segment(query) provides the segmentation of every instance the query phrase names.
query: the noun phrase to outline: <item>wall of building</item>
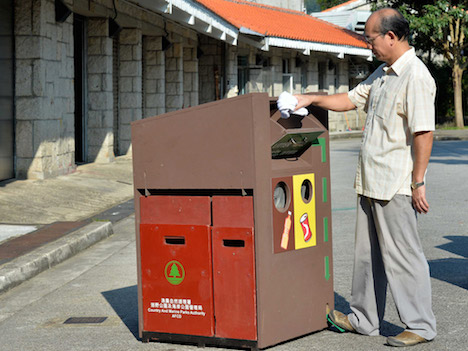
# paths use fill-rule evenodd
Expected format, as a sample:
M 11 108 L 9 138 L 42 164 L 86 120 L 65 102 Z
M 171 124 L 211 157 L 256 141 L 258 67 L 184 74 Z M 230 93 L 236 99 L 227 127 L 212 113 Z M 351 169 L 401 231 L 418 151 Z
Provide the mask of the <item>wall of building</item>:
M 328 88 L 326 91 L 328 94 L 345 93 L 354 87 L 349 86 L 349 58 L 341 59 L 336 59 L 332 60 L 333 64 L 329 65 L 328 78 Z M 329 126 L 330 130 L 337 132 L 353 130 L 360 130 L 364 124 L 365 116 L 362 111 L 352 110 L 353 111 L 341 112 L 336 112 L 330 111 L 329 116 Z
M 200 56 L 198 60 L 199 88 L 199 104 L 214 101 L 223 97 L 222 92 L 223 83 L 222 79 L 225 66 L 224 58 L 225 54 L 225 44 L 222 42 L 206 36 L 200 35 L 199 38 Z
M 74 96 L 73 81 L 74 75 L 73 66 L 73 25 L 70 17 L 63 23 L 55 23 L 54 0 L 24 0 L 15 2 L 15 22 L 14 29 L 15 35 L 16 79 L 15 83 L 16 135 L 16 177 L 37 178 L 41 179 L 68 173 L 75 169 L 74 154 Z M 66 0 L 65 3 L 71 4 L 73 0 Z
M 101 0 L 90 1 L 89 6 L 75 0 L 65 0 L 66 5 L 75 12 L 85 16 L 87 25 L 85 87 L 86 95 L 86 162 L 112 162 L 116 156 L 131 153 L 131 122 L 143 118 L 198 104 L 199 96 L 197 47 L 197 33 L 172 22 L 166 24 L 160 15 L 149 13 L 127 3 L 119 3 L 117 19 L 123 28 L 117 39 L 118 51 L 113 50 L 113 40 L 109 37 L 108 22 L 113 13 L 112 2 Z M 72 172 L 75 168 L 75 125 L 74 56 L 80 54 L 74 52 L 73 15 L 69 16 L 64 23 L 56 22 L 54 0 L 15 0 L 15 7 L 16 107 L 16 178 L 42 179 Z M 167 50 L 162 50 L 162 36 L 167 36 L 173 45 Z
M 124 28 L 119 35 L 119 42 L 120 46 L 119 51 L 120 58 L 119 71 L 112 74 L 119 74 L 119 116 L 118 135 L 113 136 L 118 138 L 118 152 L 120 156 L 131 153 L 131 122 L 141 119 L 143 110 L 143 77 L 142 56 L 143 58 L 142 45 L 143 40 L 141 28 Z
M 86 162 L 111 162 L 114 158 L 114 153 L 113 144 L 115 139 L 118 139 L 118 135 L 114 135 L 113 100 L 114 98 L 112 84 L 113 73 L 112 56 L 112 40 L 108 35 L 108 24 L 106 19 L 100 18 L 93 18 L 88 20 L 87 33 L 87 89 L 88 93 L 87 100 L 87 143 Z
M 115 16 L 111 1 L 93 0 L 89 2 L 66 0 L 67 6 L 86 20 L 86 36 L 83 52 L 74 52 L 73 14 L 62 23 L 56 22 L 54 0 L 15 0 L 16 114 L 16 177 L 42 179 L 72 172 L 75 168 L 75 116 L 77 97 L 74 90 L 75 75 L 74 58 L 84 56 L 85 67 L 83 71 L 85 90 L 85 162 L 112 162 L 116 156 L 131 154 L 131 121 L 244 93 L 266 92 L 271 96 L 277 96 L 287 88 L 293 93 L 321 91 L 331 93 L 348 91 L 348 62 L 325 54 L 313 53 L 307 56 L 295 50 L 270 47 L 268 52 L 240 40 L 235 46 L 202 34 L 125 2 L 119 2 L 117 21 L 123 29 L 114 39 L 109 36 L 109 18 Z M 350 113 L 346 115 L 330 113 L 330 130 L 358 129 L 363 120 Z
M 185 108 L 193 106 L 197 106 L 199 103 L 199 95 L 198 66 L 197 49 L 198 43 L 196 40 L 185 38 L 184 42 L 183 51 L 183 107 Z
M 238 86 L 238 46 L 226 45 L 226 49 L 225 53 L 226 57 L 226 90 L 225 97 L 228 98 L 238 95 L 239 91 Z
M 245 93 L 266 92 L 272 97 L 277 96 L 285 90 L 295 94 L 315 92 L 323 92 L 329 94 L 341 93 L 349 91 L 349 61 L 347 57 L 340 59 L 324 53 L 311 53 L 311 55 L 304 55 L 294 50 L 270 47 L 270 51 L 266 52 L 240 41 L 237 47 L 228 46 L 224 51 L 223 44 L 207 36 L 199 40 L 204 55 L 199 59 L 200 85 L 200 104 L 215 100 L 216 91 L 215 72 L 224 73 L 227 78 L 222 77 L 217 80 L 220 91 L 224 91 L 224 97 L 236 96 L 242 89 L 237 85 L 239 77 L 237 77 L 238 57 L 245 58 L 247 63 L 248 81 L 245 88 Z M 341 113 L 329 111 L 329 127 L 331 131 L 340 131 L 361 129 L 365 118 L 361 111 L 352 111 Z M 318 82 L 322 74 L 322 87 Z M 226 78 L 226 88 L 221 86 Z
M 143 36 L 143 104 L 143 118 L 154 116 L 164 113 L 166 111 L 165 106 L 165 54 L 162 50 L 162 37 L 154 36 Z
M 301 11 L 301 13 L 304 9 L 304 0 L 249 0 L 252 2 L 265 4 L 270 6 L 274 6 L 292 10 Z

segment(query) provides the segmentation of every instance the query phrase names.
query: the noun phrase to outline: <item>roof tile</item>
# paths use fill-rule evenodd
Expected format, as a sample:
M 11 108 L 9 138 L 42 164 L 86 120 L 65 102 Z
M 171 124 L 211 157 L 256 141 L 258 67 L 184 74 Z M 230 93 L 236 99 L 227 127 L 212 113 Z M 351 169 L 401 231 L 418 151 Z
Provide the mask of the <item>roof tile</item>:
M 350 46 L 362 48 L 367 48 L 364 38 L 360 35 L 348 30 L 313 17 L 302 12 L 240 0 L 195 0 L 230 23 L 238 28 L 245 27 L 266 36 L 321 43 Z

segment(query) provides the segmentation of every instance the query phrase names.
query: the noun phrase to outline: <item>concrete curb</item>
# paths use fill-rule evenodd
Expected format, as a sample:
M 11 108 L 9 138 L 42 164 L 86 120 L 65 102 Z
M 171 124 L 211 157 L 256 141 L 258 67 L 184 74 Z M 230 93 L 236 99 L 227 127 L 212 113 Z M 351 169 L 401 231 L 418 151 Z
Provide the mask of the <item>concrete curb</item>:
M 330 135 L 330 140 L 338 140 L 345 139 L 358 138 L 362 138 L 362 131 L 346 131 L 342 132 L 330 132 L 329 137 Z
M 6 263 L 0 270 L 0 294 L 14 287 L 48 269 L 62 262 L 103 239 L 108 237 L 113 234 L 113 228 L 111 222 L 93 222 L 61 238 L 43 246 L 10 262 Z
M 468 140 L 468 136 L 451 136 L 439 135 L 435 134 L 434 136 L 434 140 L 437 141 L 457 141 Z
M 460 130 L 436 130 L 434 133 L 434 141 L 453 141 L 468 140 L 468 131 Z M 342 132 L 330 132 L 330 140 L 339 140 L 355 138 L 362 138 L 363 132 L 361 131 L 346 131 Z

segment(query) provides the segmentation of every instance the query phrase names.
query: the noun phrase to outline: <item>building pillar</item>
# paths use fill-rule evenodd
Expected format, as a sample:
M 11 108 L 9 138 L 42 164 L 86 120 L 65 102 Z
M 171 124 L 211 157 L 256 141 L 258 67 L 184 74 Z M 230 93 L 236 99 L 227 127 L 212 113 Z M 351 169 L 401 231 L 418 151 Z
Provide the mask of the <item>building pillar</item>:
M 162 50 L 162 37 L 148 36 L 143 36 L 143 60 L 144 64 L 143 77 L 143 103 L 144 109 L 143 114 L 143 118 L 162 114 L 166 112 L 165 103 L 165 54 Z
M 184 45 L 183 54 L 183 76 L 184 98 L 184 108 L 198 105 L 199 86 L 198 77 L 198 68 L 197 49 L 196 44 L 189 46 L 188 42 L 186 47 Z
M 318 92 L 319 88 L 318 87 L 318 82 L 319 78 L 318 71 L 318 61 L 316 57 L 309 56 L 309 58 L 307 64 L 307 86 L 306 91 L 307 93 L 312 92 Z
M 15 63 L 16 67 L 15 84 L 16 132 L 16 177 L 21 178 L 41 179 L 69 173 L 75 169 L 74 154 L 74 95 L 73 80 L 74 76 L 73 45 L 73 15 L 63 23 L 55 23 L 54 1 L 50 0 L 24 1 L 15 1 Z M 64 0 L 71 7 L 72 0 Z
M 237 47 L 235 46 L 227 45 L 226 52 L 226 92 L 225 97 L 230 98 L 238 95 L 239 90 L 238 89 L 238 66 Z
M 120 57 L 119 84 L 119 99 L 120 103 L 119 112 L 119 121 L 118 136 L 119 154 L 123 155 L 131 153 L 131 122 L 142 118 L 142 36 L 141 29 L 132 28 L 130 29 L 123 29 L 120 33 L 120 45 L 119 49 Z
M 118 135 L 114 136 L 119 138 L 119 155 L 125 155 L 131 153 L 131 122 L 141 119 L 142 115 L 143 102 L 142 89 L 142 40 L 141 29 L 133 28 L 125 28 L 120 33 L 119 37 L 120 41 L 119 52 L 120 56 L 119 77 L 119 118 Z
M 175 111 L 181 109 L 183 106 L 183 93 L 184 89 L 183 82 L 184 75 L 183 66 L 183 40 L 180 35 L 173 33 L 172 34 L 169 39 L 172 43 L 172 46 L 165 51 L 165 86 L 166 112 Z
M 279 96 L 283 91 L 283 69 L 282 67 L 283 63 L 282 52 L 279 52 L 275 55 L 274 53 L 271 59 L 272 72 L 273 78 L 273 88 L 272 95 L 275 96 Z
M 88 148 L 87 162 L 112 162 L 114 158 L 113 144 L 114 140 L 113 129 L 113 102 L 112 79 L 113 70 L 112 67 L 112 40 L 108 35 L 108 23 L 107 19 L 99 18 L 89 18 L 88 23 L 88 118 L 87 122 Z

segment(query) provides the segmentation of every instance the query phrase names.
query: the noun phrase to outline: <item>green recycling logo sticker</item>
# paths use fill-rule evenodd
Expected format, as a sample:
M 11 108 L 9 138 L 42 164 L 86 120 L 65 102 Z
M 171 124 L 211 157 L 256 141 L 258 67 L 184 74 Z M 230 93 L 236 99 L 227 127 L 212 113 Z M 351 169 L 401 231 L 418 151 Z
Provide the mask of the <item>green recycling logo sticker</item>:
M 181 263 L 175 260 L 172 260 L 166 264 L 164 272 L 166 278 L 169 283 L 173 285 L 179 285 L 184 280 L 185 276 L 185 272 L 184 268 Z

